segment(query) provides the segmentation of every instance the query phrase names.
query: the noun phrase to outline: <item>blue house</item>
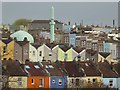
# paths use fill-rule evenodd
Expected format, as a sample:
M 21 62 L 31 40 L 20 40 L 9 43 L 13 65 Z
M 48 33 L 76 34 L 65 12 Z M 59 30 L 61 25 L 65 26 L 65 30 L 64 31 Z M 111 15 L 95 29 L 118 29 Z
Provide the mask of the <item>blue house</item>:
M 72 33 L 70 33 L 69 36 L 69 46 L 71 46 L 71 45 L 75 47 L 76 45 L 76 34 Z
M 43 66 L 45 71 L 47 72 L 50 78 L 49 77 L 50 82 L 49 85 L 50 83 L 50 88 L 51 90 L 54 89 L 61 90 L 62 88 L 62 90 L 66 88 L 67 88 L 67 76 L 63 70 L 58 67 L 56 63 L 43 62 L 41 63 L 45 66 Z
M 108 61 L 103 61 L 105 62 L 98 62 L 99 68 L 100 72 L 101 71 L 103 78 L 102 76 L 102 81 L 105 86 L 111 88 L 118 88 L 118 74 L 113 67 L 113 65 L 109 64 Z
M 110 52 L 110 43 L 108 42 L 103 42 L 104 52 Z

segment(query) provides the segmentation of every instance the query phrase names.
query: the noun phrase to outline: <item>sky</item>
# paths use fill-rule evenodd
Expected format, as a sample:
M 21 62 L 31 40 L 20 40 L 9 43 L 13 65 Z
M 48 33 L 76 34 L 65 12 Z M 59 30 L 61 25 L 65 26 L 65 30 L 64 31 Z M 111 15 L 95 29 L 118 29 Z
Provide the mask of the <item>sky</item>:
M 33 19 L 41 19 L 43 20 L 50 19 L 51 15 L 51 7 L 54 6 L 55 10 L 55 19 L 62 22 L 67 23 L 70 21 L 72 25 L 73 24 L 76 22 L 78 24 L 80 24 L 82 20 L 85 25 L 89 25 L 93 24 L 98 25 L 96 24 L 103 25 L 112 25 L 112 20 L 114 19 L 116 22 L 116 26 L 118 22 L 118 2 L 2 2 L 2 23 L 5 24 L 12 24 L 16 19 L 23 18 L 35 20 Z

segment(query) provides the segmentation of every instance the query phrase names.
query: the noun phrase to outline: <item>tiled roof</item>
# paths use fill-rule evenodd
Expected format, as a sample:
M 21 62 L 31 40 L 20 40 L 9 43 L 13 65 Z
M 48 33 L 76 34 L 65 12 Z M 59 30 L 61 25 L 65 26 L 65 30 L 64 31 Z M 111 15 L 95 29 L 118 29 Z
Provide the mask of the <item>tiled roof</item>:
M 4 42 L 6 44 L 10 43 L 10 42 L 14 40 L 10 38 L 10 39 L 5 40 L 7 39 L 3 40 L 1 41 Z
M 93 65 L 92 61 L 82 61 L 81 60 L 80 65 L 87 77 L 88 76 L 101 76 L 101 74 L 99 70 Z
M 2 64 L 4 68 L 8 73 L 10 76 L 26 76 L 27 74 L 20 66 L 20 65 L 19 61 L 15 60 L 4 60 L 3 59 Z
M 47 46 L 52 49 L 53 48 L 58 44 L 52 43 L 53 44 L 49 43 L 46 43 L 46 47 Z
M 108 78 L 113 78 L 118 76 L 117 73 L 112 70 L 112 66 L 106 61 L 104 62 L 98 62 L 99 68 L 101 72 L 103 75 L 103 77 Z
M 111 54 L 107 52 L 99 52 L 99 54 L 105 58 L 109 56 Z
M 120 62 L 118 62 L 118 63 L 113 65 L 114 68 L 119 75 L 120 78 L 120 68 L 119 70 L 120 66 Z
M 63 71 L 60 69 L 59 68 L 56 63 L 54 63 L 42 62 L 44 69 L 45 69 L 50 73 L 47 73 L 51 76 L 64 76 L 65 75 Z
M 40 65 L 38 61 L 38 63 L 30 62 L 28 61 L 24 66 L 25 70 L 26 69 L 30 76 L 47 76 L 47 74 Z
M 33 46 L 37 49 L 42 45 L 40 45 L 30 44 Z
M 86 48 L 82 48 L 76 47 L 72 49 L 74 49 L 77 53 L 79 53 L 85 49 Z
M 80 71 L 79 68 L 78 64 L 76 64 L 76 63 L 72 61 L 73 62 L 61 62 L 60 67 L 62 64 L 62 68 L 65 68 L 66 72 L 67 72 L 68 76 L 73 77 L 80 77 L 84 76 L 84 74 L 81 69 Z
M 21 46 L 25 46 L 24 45 L 30 42 L 28 41 L 17 41 L 15 42 Z
M 71 47 L 63 45 L 59 45 L 59 49 L 60 48 L 65 52 L 71 48 Z
M 87 49 L 86 52 L 90 54 L 91 54 L 92 57 L 94 55 L 98 52 L 92 49 Z

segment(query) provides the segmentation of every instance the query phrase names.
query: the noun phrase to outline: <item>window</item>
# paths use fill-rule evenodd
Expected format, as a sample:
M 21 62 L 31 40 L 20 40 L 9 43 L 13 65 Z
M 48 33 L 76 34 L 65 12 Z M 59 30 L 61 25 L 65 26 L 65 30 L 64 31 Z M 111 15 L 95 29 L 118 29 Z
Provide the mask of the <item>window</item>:
M 39 87 L 43 87 L 44 84 L 42 83 L 44 83 L 43 80 L 44 79 L 40 79 Z
M 62 78 L 59 78 L 58 83 L 59 81 L 59 85 L 62 85 Z
M 65 54 L 65 60 L 67 60 L 67 54 Z
M 33 51 L 33 55 L 35 55 L 35 51 Z
M 112 87 L 113 85 L 113 80 L 110 80 L 109 82 L 109 86 Z
M 72 83 L 74 83 L 74 79 L 72 79 Z
M 3 48 L 3 53 L 6 53 L 7 51 L 7 47 L 5 45 Z
M 16 50 L 15 53 L 18 54 L 18 50 Z
M 52 79 L 52 84 L 55 84 L 55 78 Z
M 52 56 L 52 52 L 49 52 L 49 56 Z
M 7 60 L 7 58 L 3 58 L 3 60 Z
M 88 83 L 90 83 L 90 79 L 88 79 Z
M 26 50 L 25 49 L 24 54 L 28 54 L 28 51 Z
M 32 79 L 32 84 L 34 84 L 34 79 Z
M 22 78 L 18 78 L 18 86 L 22 86 Z
M 97 82 L 96 81 L 96 79 L 93 79 L 93 83 Z
M 79 86 L 79 79 L 76 79 L 76 86 Z
M 39 54 L 39 56 L 42 56 L 42 51 L 40 51 Z

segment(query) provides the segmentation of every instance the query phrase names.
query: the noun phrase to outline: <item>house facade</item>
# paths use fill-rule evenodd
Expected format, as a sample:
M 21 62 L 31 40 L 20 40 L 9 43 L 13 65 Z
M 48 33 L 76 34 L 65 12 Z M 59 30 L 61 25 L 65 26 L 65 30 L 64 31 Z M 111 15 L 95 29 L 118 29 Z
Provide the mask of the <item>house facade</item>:
M 12 59 L 5 61 L 7 60 L 4 60 L 2 61 L 4 69 L 7 70 L 7 77 L 8 75 L 7 83 L 7 87 L 11 89 L 18 89 L 22 88 L 26 90 L 27 90 L 27 73 L 21 68 L 20 63 L 20 62 L 16 60 L 10 60 Z
M 12 59 L 14 59 L 14 40 L 10 39 L 5 39 L 7 40 L 2 40 L 2 44 L 1 53 L 1 60 L 7 60 L 11 58 Z
M 29 41 L 15 41 L 14 50 L 14 60 L 18 60 L 22 63 L 24 64 L 27 59 L 29 59 Z
M 27 82 L 28 88 L 28 90 L 30 90 L 34 88 L 37 89 L 42 89 L 47 88 L 48 90 L 49 86 L 49 77 L 46 72 L 42 69 L 40 65 L 42 64 L 38 63 L 26 61 L 26 64 L 24 66 L 25 71 L 28 73 L 28 79 L 27 80 L 28 84 Z

